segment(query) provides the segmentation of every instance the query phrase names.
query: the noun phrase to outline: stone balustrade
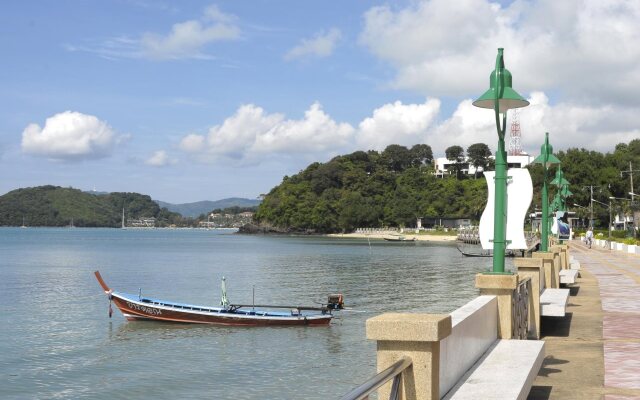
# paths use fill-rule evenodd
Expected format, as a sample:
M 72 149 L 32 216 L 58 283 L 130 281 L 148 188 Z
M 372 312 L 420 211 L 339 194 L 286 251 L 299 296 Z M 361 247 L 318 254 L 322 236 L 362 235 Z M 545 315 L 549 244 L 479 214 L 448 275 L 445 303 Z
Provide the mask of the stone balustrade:
M 516 258 L 514 262 L 518 274 L 477 274 L 475 278 L 476 287 L 480 290 L 480 296 L 450 314 L 404 314 L 392 313 L 380 315 L 367 320 L 367 338 L 377 341 L 377 370 L 382 371 L 401 358 L 407 356 L 413 360 L 413 366 L 403 373 L 400 398 L 406 400 L 424 400 L 467 398 L 463 393 L 471 393 L 475 390 L 485 390 L 493 384 L 491 376 L 483 375 L 482 363 L 491 358 L 491 352 L 497 351 L 497 342 L 510 341 L 524 344 L 515 346 L 525 354 L 521 374 L 516 380 L 519 391 L 514 398 L 526 397 L 532 381 L 541 365 L 544 344 L 535 346 L 538 342 L 544 308 L 550 305 L 543 302 L 543 294 L 548 298 L 563 294 L 564 304 L 552 305 L 562 308 L 563 316 L 569 289 L 559 289 L 561 271 L 572 269 L 567 245 L 558 244 L 549 247 L 549 252 L 534 252 L 531 258 Z M 390 384 L 380 388 L 379 398 L 387 398 L 390 391 Z M 511 394 L 501 393 L 498 398 L 512 398 Z M 494 355 L 493 360 L 505 357 Z M 468 375 L 473 371 L 473 379 Z

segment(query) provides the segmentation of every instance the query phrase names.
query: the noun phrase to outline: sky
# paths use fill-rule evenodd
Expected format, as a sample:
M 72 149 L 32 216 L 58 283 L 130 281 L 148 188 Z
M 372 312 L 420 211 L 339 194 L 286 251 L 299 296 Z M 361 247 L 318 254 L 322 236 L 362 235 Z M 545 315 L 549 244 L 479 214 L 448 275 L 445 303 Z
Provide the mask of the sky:
M 447 146 L 487 143 L 494 152 L 498 140 L 492 111 L 471 106 L 471 102 L 487 90 L 498 47 L 504 47 L 505 63 L 513 76 L 513 88 L 532 103 L 519 111 L 523 149 L 536 156 L 547 132 L 555 151 L 576 147 L 610 153 L 617 143 L 640 139 L 640 0 L 569 0 L 493 1 L 481 0 L 343 1 L 224 1 L 81 0 L 25 1 L 1 3 L 0 9 L 0 194 L 19 188 L 49 184 L 86 190 L 139 192 L 156 199 L 176 203 L 237 197 L 256 198 L 309 164 L 358 150 L 383 150 L 388 144 L 430 144 L 436 156 L 443 156 Z

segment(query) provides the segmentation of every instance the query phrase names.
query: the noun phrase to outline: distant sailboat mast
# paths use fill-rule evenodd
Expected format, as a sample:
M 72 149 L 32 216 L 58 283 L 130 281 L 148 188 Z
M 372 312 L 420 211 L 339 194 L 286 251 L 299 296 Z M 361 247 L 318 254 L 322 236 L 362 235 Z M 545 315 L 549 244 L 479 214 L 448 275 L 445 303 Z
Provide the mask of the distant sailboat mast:
M 125 211 L 123 206 L 122 213 L 122 224 L 121 229 L 126 229 L 125 222 Z

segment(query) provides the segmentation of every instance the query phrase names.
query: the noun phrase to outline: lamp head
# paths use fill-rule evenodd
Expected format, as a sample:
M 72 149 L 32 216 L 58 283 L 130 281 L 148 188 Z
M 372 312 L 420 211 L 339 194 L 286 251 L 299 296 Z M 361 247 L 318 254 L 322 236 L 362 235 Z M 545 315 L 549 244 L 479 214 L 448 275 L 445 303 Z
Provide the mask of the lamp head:
M 561 190 L 560 193 L 562 197 L 566 198 L 573 195 L 573 193 L 568 189 L 568 185 L 563 185 Z
M 551 165 L 560 164 L 560 160 L 553 154 L 553 148 L 548 139 L 549 134 L 550 133 L 546 132 L 545 137 L 545 141 L 541 148 L 541 152 L 539 156 L 534 159 L 533 163 L 543 164 L 548 169 Z
M 551 210 L 554 211 L 558 211 L 562 206 L 562 201 L 561 199 L 557 194 L 550 205 Z
M 503 49 L 499 47 L 496 62 L 496 69 L 490 74 L 490 88 L 482 96 L 472 103 L 475 107 L 494 109 L 496 97 L 498 100 L 498 112 L 503 113 L 510 109 L 528 106 L 529 102 L 512 89 L 512 75 L 504 66 L 503 53 Z
M 561 166 L 558 166 L 555 177 L 550 183 L 558 186 L 562 186 L 567 185 L 570 183 L 563 177 L 563 173 L 561 169 Z

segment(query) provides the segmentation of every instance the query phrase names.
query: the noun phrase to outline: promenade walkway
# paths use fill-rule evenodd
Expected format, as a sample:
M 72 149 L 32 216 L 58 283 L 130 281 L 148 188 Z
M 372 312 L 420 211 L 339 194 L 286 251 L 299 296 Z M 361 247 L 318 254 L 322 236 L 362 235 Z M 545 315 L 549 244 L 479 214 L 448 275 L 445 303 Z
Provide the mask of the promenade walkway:
M 542 335 L 547 345 L 546 358 L 528 399 L 592 399 L 621 400 L 640 399 L 640 256 L 626 253 L 595 248 L 589 249 L 578 240 L 570 242 L 570 253 L 582 264 L 581 278 L 571 292 L 566 319 L 543 318 Z

